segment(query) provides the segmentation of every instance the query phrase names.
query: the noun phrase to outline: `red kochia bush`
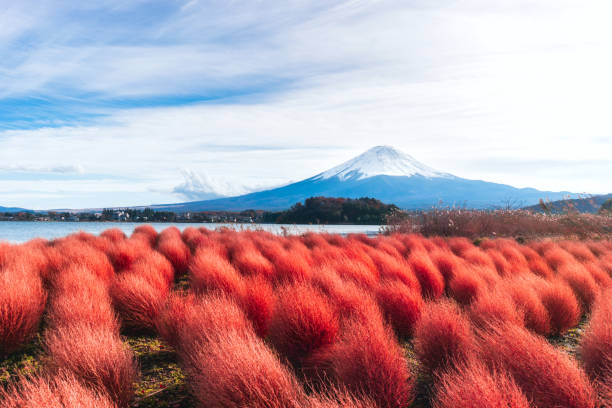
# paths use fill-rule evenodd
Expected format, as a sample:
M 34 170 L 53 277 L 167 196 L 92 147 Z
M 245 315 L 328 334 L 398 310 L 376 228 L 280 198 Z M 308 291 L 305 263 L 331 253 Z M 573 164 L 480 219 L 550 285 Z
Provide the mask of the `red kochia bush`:
M 245 332 L 253 330 L 243 312 L 234 301 L 224 296 L 214 295 L 209 295 L 202 297 L 198 297 L 191 294 L 186 296 L 175 294 L 169 298 L 156 323 L 156 328 L 160 336 L 179 351 L 188 349 L 194 345 L 200 345 L 207 342 L 208 337 L 222 330 L 233 330 L 239 332 Z
M 232 297 L 239 298 L 243 296 L 245 289 L 245 285 L 241 275 L 236 270 L 229 262 L 215 251 L 207 248 L 201 248 L 196 251 L 189 264 L 190 280 L 192 289 L 198 293 L 204 293 L 216 291 Z
M 319 367 L 325 377 L 333 381 L 336 386 L 344 388 L 361 399 L 372 399 L 378 408 L 401 408 L 410 406 L 414 398 L 415 380 L 409 371 L 401 348 L 397 342 L 390 328 L 384 327 L 379 316 L 366 322 L 355 319 L 350 321 L 347 325 L 340 341 L 313 359 Z
M 589 322 L 581 339 L 580 350 L 580 354 L 586 371 L 592 378 L 602 380 L 605 374 L 612 374 L 612 289 L 608 289 L 600 295 L 594 305 L 592 313 Z
M 118 242 L 127 238 L 124 232 L 118 228 L 112 228 L 104 231 L 99 235 L 111 241 L 112 242 Z
M 299 367 L 304 359 L 316 350 L 333 344 L 337 339 L 339 327 L 338 317 L 334 306 L 318 289 L 306 284 L 296 284 L 283 287 L 278 292 L 278 303 L 270 325 L 268 338 L 275 348 L 295 366 Z
M 560 243 L 560 246 L 576 258 L 580 263 L 596 261 L 596 258 L 593 253 L 585 243 L 577 241 L 564 241 Z
M 510 280 L 504 280 L 499 283 L 499 289 L 509 295 L 512 299 L 516 308 L 523 317 L 524 321 L 525 327 L 533 331 L 538 334 L 545 336 L 549 335 L 551 331 L 550 317 L 548 312 L 538 295 L 537 291 L 534 289 L 533 284 L 535 278 L 524 277 Z
M 432 408 L 473 408 L 477 407 L 490 408 L 531 408 L 529 401 L 511 377 L 501 370 L 489 370 L 484 364 L 477 360 L 472 360 L 442 374 L 436 385 L 437 391 L 433 400 Z
M 275 271 L 274 265 L 249 241 L 245 241 L 244 245 L 236 246 L 231 250 L 232 262 L 235 267 L 244 275 L 258 275 L 266 278 L 270 278 L 274 275 Z
M 48 249 L 47 253 L 52 271 L 51 275 L 48 279 L 53 280 L 55 274 L 75 265 L 85 268 L 92 272 L 100 279 L 107 284 L 111 282 L 115 275 L 113 267 L 105 253 L 76 239 L 63 239 L 53 243 L 52 247 Z
M 16 265 L 0 271 L 0 357 L 16 350 L 24 344 L 37 330 L 45 307 L 47 296 L 40 277 L 34 273 Z
M 599 291 L 599 288 L 592 276 L 583 266 L 577 263 L 571 263 L 573 264 L 563 265 L 558 268 L 558 276 L 566 282 L 570 286 L 581 303 L 582 307 L 585 312 L 589 311 Z
M 110 289 L 110 293 L 114 307 L 118 312 L 124 327 L 136 329 L 153 329 L 158 316 L 162 309 L 169 292 L 167 289 L 162 288 L 158 285 L 152 285 L 146 276 L 131 272 L 127 272 L 118 276 Z
M 47 378 L 40 376 L 21 378 L 17 383 L 12 385 L 6 390 L 0 387 L 0 408 L 33 408 L 37 407 L 54 408 L 117 408 L 117 405 L 106 396 L 81 384 L 72 374 L 61 372 L 52 378 Z
M 325 389 L 323 392 L 317 393 L 311 396 L 308 406 L 308 408 L 377 408 L 376 403 L 370 399 L 362 396 L 358 397 L 352 395 L 346 391 L 342 391 L 334 389 Z
M 276 282 L 287 282 L 304 281 L 310 279 L 310 266 L 305 258 L 296 253 L 288 253 L 279 242 L 271 239 L 261 239 L 257 241 L 260 250 L 270 261 L 274 265 L 275 271 L 274 278 Z
M 121 406 L 128 406 L 134 392 L 133 385 L 138 376 L 138 372 L 136 362 L 130 349 L 123 344 L 118 334 L 86 325 L 75 324 L 47 331 L 45 335 L 45 348 L 49 357 L 48 362 L 49 368 L 73 373 L 78 379 L 91 386 L 105 391 L 115 401 Z
M 557 245 L 553 245 L 543 253 L 543 256 L 553 270 L 557 271 L 561 266 L 565 265 L 569 265 L 577 263 L 576 259 L 569 253 Z
M 151 247 L 155 246 L 157 239 L 158 234 L 156 230 L 150 225 L 140 225 L 133 230 L 132 237 L 134 238 L 139 237 L 137 238 L 143 237 L 141 238 L 146 239 Z
M 485 328 L 492 323 L 499 322 L 507 322 L 522 326 L 524 325 L 524 317 L 519 311 L 515 305 L 513 300 L 508 293 L 503 290 L 503 287 L 497 288 L 496 289 L 483 292 L 471 303 L 469 310 L 469 316 L 474 326 L 481 328 Z
M 458 265 L 447 287 L 448 295 L 460 304 L 464 305 L 468 305 L 482 293 L 487 290 L 487 284 L 480 276 L 471 270 L 466 268 L 462 265 Z
M 400 337 L 407 338 L 413 334 L 414 327 L 420 316 L 423 305 L 423 301 L 419 292 L 409 288 L 402 283 L 395 281 L 387 282 L 380 285 L 376 292 L 376 299 L 386 319 L 395 330 Z
M 75 324 L 83 324 L 111 331 L 116 331 L 118 327 L 106 284 L 86 268 L 77 265 L 68 268 L 57 275 L 53 284 L 53 288 L 49 303 L 47 318 L 50 329 Z
M 367 252 L 369 252 L 374 265 L 373 265 L 379 272 L 381 279 L 394 280 L 399 280 L 411 289 L 421 292 L 421 289 L 419 281 L 409 265 L 404 260 L 396 258 L 388 254 L 371 249 Z
M 456 304 L 450 301 L 441 301 L 426 304 L 420 319 L 416 325 L 414 337 L 414 345 L 416 356 L 427 370 L 434 373 L 439 370 L 447 368 L 450 364 L 466 361 L 473 356 L 475 349 L 475 339 L 471 329 L 470 323 Z
M 435 249 L 429 253 L 429 255 L 431 260 L 438 269 L 443 276 L 446 282 L 448 283 L 462 266 L 459 258 L 450 251 L 449 250 Z
M 582 313 L 579 302 L 569 286 L 564 282 L 558 279 L 550 281 L 534 281 L 536 290 L 543 304 L 546 308 L 550 316 L 551 330 L 551 334 L 561 334 L 578 324 Z
M 427 252 L 423 251 L 413 251 L 410 255 L 408 261 L 421 286 L 423 297 L 436 299 L 444 293 L 445 280 L 441 273 L 431 261 Z
M 502 253 L 496 249 L 491 248 L 485 250 L 486 254 L 490 257 L 495 266 L 496 270 L 500 276 L 508 276 L 512 274 L 513 270 L 512 266 L 506 259 Z
M 170 289 L 174 281 L 174 270 L 168 259 L 156 251 L 150 251 L 143 257 L 134 262 L 127 272 L 137 274 L 146 278 L 151 285 L 158 286 L 158 289 Z
M 151 249 L 147 241 L 137 239 L 126 239 L 114 243 L 109 249 L 107 254 L 113 265 L 116 271 L 121 271 L 127 269 L 138 259 L 146 255 Z
M 214 407 L 292 408 L 301 408 L 306 406 L 307 396 L 291 372 L 281 363 L 276 355 L 252 332 L 241 332 L 220 328 L 220 331 L 213 333 L 206 344 L 199 347 L 190 348 L 188 354 L 182 356 L 181 360 L 193 394 L 199 406 Z
M 246 289 L 240 303 L 247 317 L 252 323 L 256 334 L 263 338 L 267 335 L 272 317 L 274 312 L 276 297 L 271 285 L 263 278 L 259 276 L 254 276 L 245 278 L 245 283 Z
M 174 268 L 177 275 L 182 275 L 187 271 L 189 259 L 192 254 L 186 244 L 182 240 L 179 230 L 175 227 L 169 227 L 160 233 L 157 244 L 157 250 L 165 256 L 170 261 Z
M 526 330 L 517 326 L 509 324 L 503 324 L 489 329 L 482 337 L 480 350 L 484 360 L 494 368 L 512 375 L 515 381 L 529 399 L 536 407 L 594 408 L 598 405 L 595 393 L 585 374 L 568 354 L 556 349 L 543 338 L 532 334 Z

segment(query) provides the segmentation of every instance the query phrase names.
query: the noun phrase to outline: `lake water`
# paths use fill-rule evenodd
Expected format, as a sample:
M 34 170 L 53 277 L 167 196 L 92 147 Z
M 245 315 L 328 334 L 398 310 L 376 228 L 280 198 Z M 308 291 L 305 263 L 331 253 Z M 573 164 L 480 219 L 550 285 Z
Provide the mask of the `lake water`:
M 137 226 L 145 224 L 138 223 L 92 222 L 34 222 L 6 221 L 0 223 L 0 241 L 19 242 L 25 242 L 34 238 L 43 238 L 50 239 L 62 237 L 80 231 L 91 233 L 96 235 L 109 228 L 118 228 L 122 230 L 129 236 Z M 306 232 L 323 232 L 343 234 L 356 233 L 364 233 L 368 235 L 376 235 L 381 227 L 377 225 L 321 225 L 245 224 L 194 223 L 150 223 L 158 232 L 170 226 L 175 226 L 181 230 L 190 226 L 198 228 L 203 227 L 210 229 L 225 227 L 236 229 L 260 229 L 279 234 L 285 231 L 291 234 L 300 234 Z

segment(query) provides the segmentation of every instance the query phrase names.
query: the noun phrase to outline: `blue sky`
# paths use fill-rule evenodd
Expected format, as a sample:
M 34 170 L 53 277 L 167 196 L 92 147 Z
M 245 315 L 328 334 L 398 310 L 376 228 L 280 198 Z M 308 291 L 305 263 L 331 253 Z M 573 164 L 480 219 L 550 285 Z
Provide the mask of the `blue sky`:
M 302 1 L 103 1 L 77 3 L 73 1 L 0 1 L 0 205 L 42 209 L 138 205 L 237 194 L 305 178 L 333 166 L 377 144 L 393 145 L 434 168 L 460 176 L 551 190 L 599 193 L 612 192 L 612 129 L 608 109 L 612 86 L 612 29 L 606 20 L 612 10 L 609 1 L 528 0 Z

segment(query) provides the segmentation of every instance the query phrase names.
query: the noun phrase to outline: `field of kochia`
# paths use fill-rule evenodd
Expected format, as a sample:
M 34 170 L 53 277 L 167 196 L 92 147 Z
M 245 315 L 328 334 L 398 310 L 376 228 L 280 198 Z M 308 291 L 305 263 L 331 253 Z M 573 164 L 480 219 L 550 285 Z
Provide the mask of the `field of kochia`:
M 144 333 L 163 351 L 174 357 L 184 379 L 186 399 L 163 402 L 170 406 L 282 408 L 382 407 L 489 408 L 583 408 L 612 407 L 612 241 L 534 241 L 523 245 L 509 239 L 483 240 L 477 246 L 465 238 L 429 238 L 401 234 L 371 238 L 361 235 L 306 234 L 299 236 L 280 236 L 258 231 L 246 231 L 167 228 L 159 233 L 149 226 L 139 226 L 129 238 L 115 228 L 96 236 L 82 233 L 51 241 L 35 240 L 19 245 L 0 243 L 0 363 L 12 361 L 35 343 L 40 345 L 34 370 L 12 375 L 0 385 L 0 408 L 35 407 L 65 408 L 141 406 L 165 389 L 137 393 L 144 380 L 143 362 L 129 338 Z M 577 332 L 576 347 L 564 347 L 563 337 Z

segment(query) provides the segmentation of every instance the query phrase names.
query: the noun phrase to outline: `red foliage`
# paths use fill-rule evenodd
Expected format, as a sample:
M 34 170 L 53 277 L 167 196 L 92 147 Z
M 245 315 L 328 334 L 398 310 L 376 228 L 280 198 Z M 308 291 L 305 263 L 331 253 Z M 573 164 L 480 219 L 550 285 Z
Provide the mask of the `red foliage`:
M 554 245 L 544 251 L 543 256 L 544 258 L 552 269 L 556 271 L 562 266 L 575 264 L 576 262 L 575 258 L 570 254 L 559 246 L 558 245 Z
M 512 377 L 502 371 L 496 370 L 490 370 L 481 362 L 474 360 L 441 374 L 437 384 L 437 390 L 432 404 L 432 408 L 472 408 L 476 407 L 497 408 L 531 408 L 529 401 L 514 381 Z
M 328 389 L 331 387 L 327 387 L 323 392 L 312 395 L 307 408 L 377 408 L 375 402 L 368 398 L 362 396 L 356 397 L 345 391 L 340 391 L 336 389 Z
M 606 374 L 612 373 L 612 289 L 608 289 L 599 296 L 593 307 L 592 313 L 588 324 L 581 339 L 580 349 L 580 353 L 585 369 L 590 376 L 595 379 L 603 380 Z
M 251 332 L 241 333 L 225 329 L 215 333 L 205 346 L 190 349 L 188 353 L 181 356 L 182 365 L 188 378 L 194 398 L 200 406 L 221 407 L 286 408 L 300 408 L 306 406 L 307 398 L 299 383 L 288 369 L 280 362 L 278 358 L 263 342 Z
M 475 340 L 469 321 L 455 303 L 448 301 L 426 303 L 421 318 L 415 327 L 414 342 L 415 352 L 419 360 L 427 370 L 434 373 L 448 368 L 449 364 L 454 364 L 466 361 L 473 356 L 475 349 Z
M 508 276 L 512 274 L 513 269 L 511 264 L 509 263 L 501 252 L 493 248 L 492 248 L 484 250 L 492 260 L 498 274 L 501 276 Z
M 334 270 L 327 267 L 323 267 L 314 270 L 312 284 L 321 290 L 324 295 L 333 302 L 341 319 L 344 320 L 355 319 L 365 321 L 372 318 L 380 320 L 381 318 L 380 310 L 376 302 L 371 298 L 370 293 L 351 281 L 343 281 Z
M 496 267 L 493 261 L 488 254 L 479 248 L 475 247 L 462 252 L 462 258 L 469 263 L 473 265 L 488 268 L 496 271 Z
M 413 251 L 410 255 L 408 261 L 421 286 L 423 297 L 435 299 L 441 296 L 444 292 L 444 287 L 445 285 L 444 278 L 440 272 L 431 261 L 427 252 L 421 251 Z
M 464 305 L 468 305 L 484 291 L 487 289 L 487 283 L 478 274 L 471 272 L 460 264 L 455 270 L 453 277 L 448 284 L 447 288 L 449 297 L 450 297 L 460 304 Z
M 13 352 L 19 348 L 32 337 L 38 328 L 46 304 L 47 294 L 43 287 L 42 281 L 38 274 L 27 269 L 16 266 L 0 269 L 0 356 Z
M 481 352 L 483 359 L 493 367 L 506 372 L 511 375 L 527 397 L 537 407 L 594 408 L 598 405 L 595 393 L 585 374 L 571 357 L 562 351 L 558 350 L 541 337 L 530 333 L 526 330 L 517 326 L 509 324 L 503 324 L 492 328 L 482 335 Z
M 183 230 L 181 235 L 183 240 L 187 245 L 193 253 L 198 247 L 201 241 L 202 237 L 202 233 L 200 230 L 193 227 L 188 227 Z
M 361 399 L 370 399 L 374 401 L 377 407 L 388 408 L 397 408 L 410 406 L 414 399 L 415 379 L 408 370 L 406 361 L 403 356 L 403 352 L 390 329 L 383 326 L 379 318 L 364 322 L 357 320 L 351 321 L 345 329 L 341 340 L 328 349 L 324 350 L 310 361 L 311 369 L 319 370 L 323 376 L 331 380 L 338 386 L 344 388 Z
M 245 289 L 245 284 L 241 276 L 231 264 L 214 250 L 206 248 L 199 248 L 191 259 L 189 267 L 191 287 L 197 293 L 207 293 L 216 291 L 234 298 L 239 299 L 243 296 Z
M 112 228 L 104 231 L 99 235 L 111 241 L 112 242 L 118 242 L 127 238 L 125 234 L 121 229 L 117 228 Z
M 110 284 L 115 274 L 111 263 L 105 253 L 74 238 L 69 238 L 60 240 L 54 242 L 51 248 L 48 249 L 47 254 L 52 272 L 49 277 L 50 281 L 54 279 L 52 275 L 72 266 L 79 266 L 87 269 L 92 272 L 106 284 Z
M 583 266 L 577 263 L 573 263 L 569 264 L 563 265 L 558 268 L 558 276 L 566 282 L 570 286 L 581 303 L 584 312 L 588 312 L 599 291 L 599 288 L 592 276 Z
M 562 334 L 578 324 L 582 313 L 579 302 L 570 287 L 564 282 L 560 280 L 554 280 L 552 281 L 539 281 L 535 288 L 543 304 L 549 313 L 551 325 L 551 334 Z
M 450 248 L 455 255 L 462 257 L 465 252 L 469 250 L 474 248 L 473 243 L 468 239 L 464 237 L 453 237 L 448 239 L 447 243 Z
M 13 384 L 6 390 L 0 387 L 0 408 L 33 408 L 37 407 L 54 408 L 75 408 L 79 407 L 96 408 L 117 408 L 117 405 L 106 396 L 81 384 L 72 374 L 61 372 L 51 378 L 40 376 L 20 378 L 18 382 Z
M 274 311 L 276 300 L 275 294 L 270 284 L 263 278 L 259 276 L 245 278 L 245 285 L 246 289 L 240 303 L 247 317 L 252 323 L 256 334 L 263 338 L 268 334 L 270 324 Z
M 550 317 L 548 311 L 543 304 L 537 292 L 534 288 L 534 277 L 525 277 L 521 278 L 501 281 L 499 284 L 501 290 L 509 295 L 512 299 L 516 308 L 523 318 L 525 327 L 533 331 L 538 334 L 546 336 L 550 334 L 551 328 Z
M 75 375 L 82 382 L 105 391 L 118 405 L 128 407 L 134 392 L 133 385 L 138 376 L 137 364 L 131 351 L 127 346 L 123 344 L 118 334 L 106 330 L 84 325 L 75 324 L 47 331 L 45 335 L 45 348 L 49 357 L 48 363 L 52 369 L 69 372 Z
M 117 272 L 130 268 L 133 263 L 138 259 L 143 257 L 151 251 L 151 249 L 147 241 L 139 239 L 125 239 L 114 243 L 109 249 L 107 254 Z
M 419 281 L 408 263 L 407 263 L 402 259 L 394 257 L 388 254 L 371 248 L 368 252 L 376 267 L 379 272 L 379 276 L 383 279 L 392 280 L 399 280 L 411 289 L 421 292 L 421 287 Z
M 189 259 L 191 255 L 191 253 L 189 249 L 182 240 L 179 230 L 174 227 L 169 227 L 160 233 L 157 244 L 157 250 L 167 258 L 173 266 L 177 275 L 182 275 L 187 272 Z
M 168 289 L 161 288 L 157 285 L 151 284 L 147 277 L 133 272 L 129 272 L 119 275 L 110 289 L 110 293 L 113 304 L 121 319 L 123 326 L 132 329 L 154 329 L 156 321 L 164 305 L 166 299 L 169 293 Z
M 524 325 L 523 316 L 517 309 L 513 300 L 508 293 L 504 291 L 502 286 L 493 290 L 481 292 L 479 296 L 471 303 L 469 310 L 469 316 L 474 326 L 482 329 L 487 327 L 492 324 L 500 322 L 506 322 L 522 326 Z
M 86 268 L 79 266 L 72 266 L 56 276 L 51 297 L 49 303 L 47 318 L 51 328 L 76 324 L 84 324 L 114 332 L 118 327 L 106 284 Z
M 596 257 L 586 244 L 582 242 L 578 241 L 572 241 L 568 240 L 560 243 L 560 246 L 568 252 L 577 260 L 582 263 L 595 261 Z
M 154 247 L 156 243 L 158 235 L 157 231 L 150 225 L 140 225 L 135 228 L 133 232 L 131 238 L 135 238 L 136 236 L 144 238 L 148 241 L 150 246 Z
M 315 351 L 333 344 L 337 339 L 339 328 L 339 322 L 334 306 L 318 289 L 306 284 L 297 284 L 280 288 L 278 292 L 278 303 L 270 325 L 268 339 L 275 348 L 295 366 L 299 367 L 305 358 Z
M 247 332 L 253 329 L 240 308 L 234 301 L 223 296 L 211 295 L 203 297 L 197 297 L 191 294 L 186 296 L 175 294 L 170 296 L 156 323 L 156 328 L 161 337 L 178 350 L 185 350 L 195 345 L 200 345 L 206 343 L 209 336 L 224 330 L 232 330 L 238 332 Z
M 420 316 L 423 305 L 423 301 L 419 293 L 401 283 L 396 281 L 386 282 L 380 285 L 376 292 L 376 298 L 384 316 L 400 337 L 407 338 L 413 334 L 414 327 Z
M 601 267 L 597 261 L 591 262 L 586 262 L 581 265 L 589 272 L 589 273 L 593 278 L 597 284 L 601 288 L 607 288 L 612 287 L 612 279 L 610 275 Z
M 305 258 L 296 253 L 290 253 L 284 249 L 280 242 L 269 239 L 260 239 L 258 242 L 258 247 L 262 253 L 273 265 L 275 269 L 274 279 L 277 283 L 286 282 L 291 282 L 308 281 L 310 278 L 310 266 Z
M 156 251 L 151 251 L 144 256 L 132 264 L 130 268 L 127 272 L 137 274 L 146 278 L 150 284 L 157 286 L 158 289 L 169 289 L 172 285 L 174 281 L 174 270 L 168 259 Z
M 256 275 L 261 276 L 267 279 L 272 277 L 274 275 L 275 271 L 274 265 L 264 256 L 261 253 L 250 241 L 246 241 L 244 245 L 238 246 L 231 251 L 231 257 L 233 265 L 244 275 Z
M 429 255 L 431 260 L 438 269 L 443 276 L 447 284 L 450 281 L 462 266 L 460 259 L 450 251 L 437 249 L 430 252 Z

